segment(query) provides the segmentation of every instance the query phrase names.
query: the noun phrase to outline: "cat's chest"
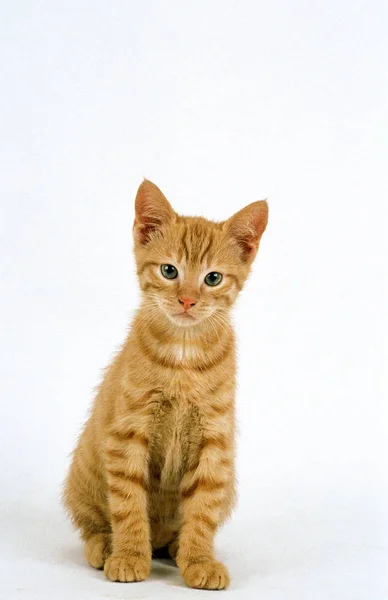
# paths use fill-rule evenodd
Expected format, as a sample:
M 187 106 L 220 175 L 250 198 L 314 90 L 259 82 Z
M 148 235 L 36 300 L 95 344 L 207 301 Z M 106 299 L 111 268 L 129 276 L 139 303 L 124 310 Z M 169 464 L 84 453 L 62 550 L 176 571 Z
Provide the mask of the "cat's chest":
M 161 389 L 166 398 L 181 398 L 179 411 L 180 410 L 187 414 L 188 407 L 185 405 L 191 402 L 195 405 L 199 403 L 210 394 L 212 384 L 212 378 L 210 374 L 202 373 L 198 370 L 188 369 L 179 364 L 176 368 L 167 370 L 155 371 L 154 376 L 155 387 Z
M 163 397 L 155 408 L 150 457 L 150 474 L 154 484 L 167 489 L 178 485 L 186 469 L 197 460 L 201 438 L 200 415 L 195 405 L 182 399 Z

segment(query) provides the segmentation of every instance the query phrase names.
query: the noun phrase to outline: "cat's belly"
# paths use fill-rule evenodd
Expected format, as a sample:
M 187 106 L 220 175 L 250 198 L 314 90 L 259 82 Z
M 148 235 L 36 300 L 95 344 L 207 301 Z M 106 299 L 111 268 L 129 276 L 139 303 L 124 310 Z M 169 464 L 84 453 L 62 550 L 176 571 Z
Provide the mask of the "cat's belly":
M 197 409 L 191 403 L 181 400 L 162 398 L 155 411 L 154 425 L 151 439 L 149 473 L 150 492 L 149 503 L 149 509 L 151 520 L 169 522 L 176 521 L 179 502 L 179 489 L 182 478 L 186 469 L 192 468 L 198 462 L 201 433 L 200 435 L 199 417 Z

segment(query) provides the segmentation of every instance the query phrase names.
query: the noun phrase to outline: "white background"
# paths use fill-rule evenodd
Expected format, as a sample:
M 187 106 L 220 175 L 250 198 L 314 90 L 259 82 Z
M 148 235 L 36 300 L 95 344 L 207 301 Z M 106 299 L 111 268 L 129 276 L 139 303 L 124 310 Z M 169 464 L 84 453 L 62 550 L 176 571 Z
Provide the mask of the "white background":
M 176 568 L 156 562 L 149 582 L 117 585 L 84 564 L 80 543 L 64 517 L 58 499 L 69 456 L 104 367 L 122 340 L 139 299 L 131 253 L 134 192 L 145 175 L 159 185 L 178 212 L 224 219 L 249 202 L 268 196 L 270 218 L 253 274 L 236 307 L 235 320 L 239 340 L 238 453 L 240 500 L 235 516 L 217 537 L 217 552 L 230 568 L 233 582 L 225 597 L 270 600 L 386 600 L 388 596 L 387 408 L 383 398 L 383 349 L 386 326 L 384 287 L 386 279 L 385 214 L 387 187 L 387 3 L 375 1 L 151 1 L 19 0 L 2 3 L 0 22 L 1 55 L 0 134 L 1 183 L 0 248 L 1 389 L 0 598 L 7 599 L 205 597 L 206 593 L 185 589 Z

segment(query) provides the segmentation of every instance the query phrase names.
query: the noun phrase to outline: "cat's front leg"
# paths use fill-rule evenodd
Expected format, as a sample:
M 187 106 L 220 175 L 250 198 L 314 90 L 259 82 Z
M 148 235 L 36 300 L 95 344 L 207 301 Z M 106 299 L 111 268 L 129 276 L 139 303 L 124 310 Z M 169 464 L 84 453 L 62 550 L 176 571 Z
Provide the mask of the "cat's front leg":
M 228 424 L 224 427 L 210 427 L 204 434 L 201 446 L 198 465 L 184 474 L 181 487 L 181 500 L 182 526 L 179 538 L 179 546 L 177 558 L 177 562 L 184 580 L 190 587 L 208 589 L 224 589 L 229 585 L 230 579 L 227 568 L 215 559 L 214 552 L 214 537 L 220 523 L 225 516 L 224 508 L 228 501 L 227 495 L 233 487 L 233 426 Z
M 131 425 L 126 425 L 122 423 L 113 428 L 107 438 L 105 449 L 105 459 L 112 532 L 112 553 L 105 562 L 104 571 L 107 577 L 113 581 L 127 582 L 141 581 L 147 578 L 150 572 L 151 556 L 150 528 L 148 519 L 147 508 L 149 430 L 146 415 L 139 419 L 131 419 Z

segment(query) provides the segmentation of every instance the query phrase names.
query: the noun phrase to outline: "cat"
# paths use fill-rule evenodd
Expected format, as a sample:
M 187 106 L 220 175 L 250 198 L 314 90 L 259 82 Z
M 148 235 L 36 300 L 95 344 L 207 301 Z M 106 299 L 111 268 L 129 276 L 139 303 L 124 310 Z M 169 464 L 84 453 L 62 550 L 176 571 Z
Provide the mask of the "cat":
M 214 556 L 214 536 L 220 526 L 230 514 L 236 502 L 234 462 L 235 446 L 235 341 L 230 319 L 230 310 L 248 275 L 268 219 L 267 201 L 253 202 L 224 222 L 213 222 L 200 217 L 185 217 L 177 214 L 157 186 L 146 179 L 140 186 L 135 199 L 134 250 L 142 300 L 125 343 L 107 370 L 73 455 L 63 494 L 65 507 L 83 539 L 86 560 L 113 581 L 142 581 L 150 574 L 152 552 L 167 551 L 175 561 L 186 584 L 193 588 L 224 589 L 230 584 L 228 569 Z

